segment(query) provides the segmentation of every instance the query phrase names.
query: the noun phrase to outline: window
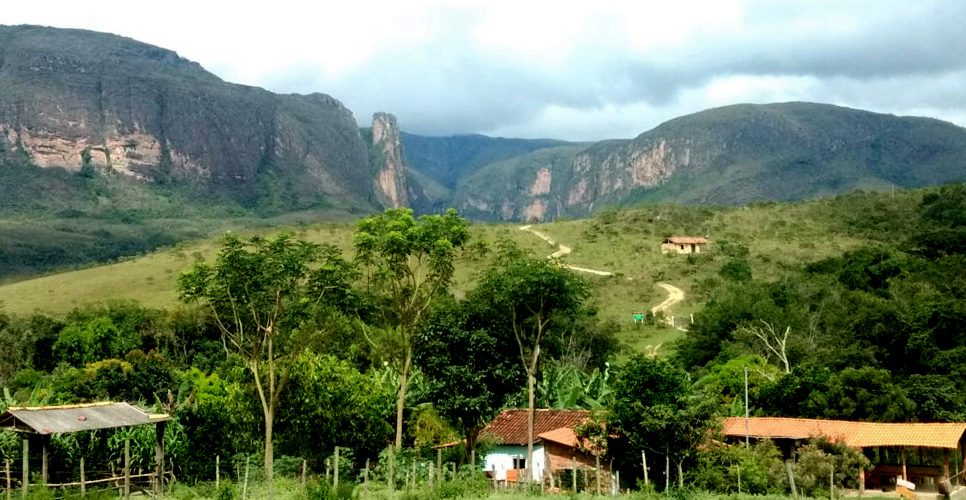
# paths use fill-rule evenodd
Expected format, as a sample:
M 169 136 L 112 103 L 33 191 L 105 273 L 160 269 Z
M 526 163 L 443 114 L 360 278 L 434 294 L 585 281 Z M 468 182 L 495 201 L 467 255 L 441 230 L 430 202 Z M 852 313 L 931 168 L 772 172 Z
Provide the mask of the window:
M 513 469 L 520 470 L 526 469 L 526 458 L 524 457 L 514 457 L 513 460 Z

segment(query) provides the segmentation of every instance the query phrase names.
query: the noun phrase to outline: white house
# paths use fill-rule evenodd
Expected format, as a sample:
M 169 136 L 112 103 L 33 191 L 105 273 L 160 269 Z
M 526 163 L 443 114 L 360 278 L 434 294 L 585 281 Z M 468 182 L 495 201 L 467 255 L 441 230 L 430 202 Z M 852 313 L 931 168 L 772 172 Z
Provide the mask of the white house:
M 502 411 L 481 433 L 481 438 L 496 439 L 499 444 L 483 457 L 483 470 L 496 480 L 504 484 L 518 482 L 527 471 L 533 481 L 542 482 L 545 477 L 574 467 L 591 469 L 595 468 L 595 458 L 579 449 L 573 427 L 590 417 L 590 412 L 585 410 L 561 410 L 539 409 L 535 411 L 534 432 L 533 464 L 526 464 L 527 446 L 527 409 L 516 409 Z M 607 469 L 607 479 L 611 475 Z

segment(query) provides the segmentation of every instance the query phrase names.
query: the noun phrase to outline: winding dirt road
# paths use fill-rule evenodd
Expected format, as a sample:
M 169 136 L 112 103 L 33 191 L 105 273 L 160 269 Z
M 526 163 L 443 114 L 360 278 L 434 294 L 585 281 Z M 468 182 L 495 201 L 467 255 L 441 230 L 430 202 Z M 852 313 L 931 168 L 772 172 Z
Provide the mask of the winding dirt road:
M 666 290 L 669 296 L 662 302 L 651 309 L 652 314 L 656 314 L 659 312 L 663 312 L 667 313 L 671 307 L 685 299 L 685 295 L 684 291 L 677 287 L 666 283 L 657 283 L 657 285 Z
M 547 257 L 554 260 L 571 254 L 572 249 L 568 246 L 558 243 L 549 236 L 532 228 L 532 224 L 519 227 L 519 229 L 530 233 L 542 239 L 550 245 L 559 247 L 557 250 Z M 598 270 L 575 266 L 567 264 L 561 264 L 566 268 L 576 271 L 603 276 L 612 276 L 612 272 Z

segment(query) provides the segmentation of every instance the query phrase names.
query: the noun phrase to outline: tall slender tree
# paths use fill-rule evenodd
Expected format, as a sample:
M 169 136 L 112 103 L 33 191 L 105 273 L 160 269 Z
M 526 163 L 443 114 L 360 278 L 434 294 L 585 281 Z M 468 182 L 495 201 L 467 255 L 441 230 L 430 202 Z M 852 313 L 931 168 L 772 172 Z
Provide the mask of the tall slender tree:
M 554 330 L 565 329 L 575 320 L 583 302 L 588 297 L 589 291 L 586 282 L 569 270 L 550 260 L 530 256 L 511 244 L 503 243 L 494 266 L 485 271 L 478 286 L 470 295 L 470 299 L 480 304 L 487 304 L 491 310 L 506 317 L 509 328 L 518 347 L 519 358 L 527 377 L 528 409 L 528 442 L 526 464 L 528 468 L 532 467 L 533 457 L 536 376 L 541 358 L 541 345 Z
M 319 337 L 319 328 L 326 328 L 326 321 L 319 321 L 320 316 L 339 313 L 346 302 L 354 272 L 350 263 L 344 260 L 336 247 L 305 242 L 283 235 L 270 239 L 257 237 L 244 241 L 233 235 L 227 235 L 214 264 L 200 262 L 179 277 L 178 290 L 181 301 L 201 304 L 208 309 L 222 333 L 225 351 L 240 357 L 252 373 L 256 392 L 264 414 L 264 463 L 269 485 L 269 496 L 273 497 L 273 426 L 280 396 L 290 378 L 292 365 Z
M 366 334 L 372 344 L 384 349 L 400 376 L 397 406 L 395 445 L 398 449 L 402 444 L 405 401 L 413 361 L 414 335 L 418 326 L 424 319 L 432 303 L 446 290 L 452 279 L 457 251 L 469 239 L 468 222 L 452 208 L 442 215 L 425 215 L 415 219 L 411 209 L 389 209 L 382 213 L 359 221 L 354 239 L 358 261 L 366 268 L 371 294 L 379 296 L 386 305 L 376 317 L 386 338 L 380 344 L 368 328 Z

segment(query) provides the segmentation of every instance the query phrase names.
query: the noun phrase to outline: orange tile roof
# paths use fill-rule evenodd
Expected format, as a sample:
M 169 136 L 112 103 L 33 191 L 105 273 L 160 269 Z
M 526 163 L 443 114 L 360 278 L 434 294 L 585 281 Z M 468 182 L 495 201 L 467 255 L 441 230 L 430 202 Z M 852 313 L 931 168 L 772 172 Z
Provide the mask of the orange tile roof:
M 885 446 L 906 446 L 956 449 L 966 429 L 966 423 L 883 423 L 773 417 L 753 417 L 749 419 L 749 436 L 757 438 L 788 439 L 803 439 L 823 435 L 836 440 L 840 440 L 853 447 L 858 448 Z M 744 417 L 731 417 L 724 420 L 724 435 L 732 437 L 744 437 L 746 433 L 745 421 Z
M 491 436 L 499 440 L 502 444 L 513 445 L 525 445 L 527 441 L 527 409 L 515 409 L 502 411 L 481 433 L 481 437 Z M 563 428 L 570 429 L 590 416 L 590 411 L 584 410 L 560 410 L 538 409 L 535 411 L 534 426 L 534 432 L 535 438 L 545 433 Z
M 577 438 L 575 433 L 571 427 L 564 427 L 541 433 L 537 437 L 540 439 L 556 443 L 573 448 L 577 448 L 578 444 Z

